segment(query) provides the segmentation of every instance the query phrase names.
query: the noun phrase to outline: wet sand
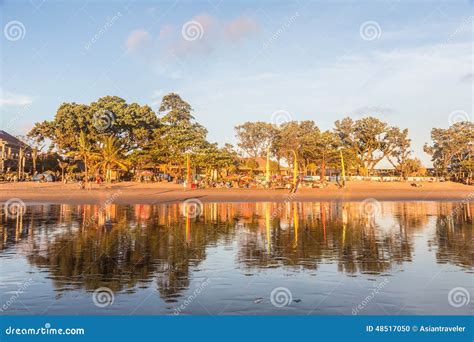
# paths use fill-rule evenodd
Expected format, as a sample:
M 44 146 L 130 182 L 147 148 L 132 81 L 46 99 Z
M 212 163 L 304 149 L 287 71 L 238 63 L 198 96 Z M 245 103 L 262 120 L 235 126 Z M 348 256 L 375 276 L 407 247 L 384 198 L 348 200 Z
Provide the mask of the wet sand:
M 474 201 L 474 187 L 451 182 L 435 183 L 422 183 L 423 187 L 416 188 L 407 183 L 401 182 L 387 183 L 354 181 L 348 183 L 345 189 L 338 189 L 334 183 L 323 189 L 299 188 L 296 194 L 290 194 L 288 190 L 282 189 L 276 190 L 254 189 L 213 189 L 191 190 L 184 191 L 182 185 L 166 183 L 136 183 L 128 182 L 98 185 L 94 184 L 91 189 L 81 190 L 77 183 L 68 184 L 56 183 L 0 183 L 0 203 L 5 202 L 13 198 L 18 198 L 27 203 L 34 203 L 95 204 L 107 201 L 119 204 L 148 204 L 172 202 L 177 202 L 192 198 L 197 198 L 203 202 L 246 202 L 269 201 L 275 202 L 284 201 L 360 201 L 371 198 L 381 201 Z

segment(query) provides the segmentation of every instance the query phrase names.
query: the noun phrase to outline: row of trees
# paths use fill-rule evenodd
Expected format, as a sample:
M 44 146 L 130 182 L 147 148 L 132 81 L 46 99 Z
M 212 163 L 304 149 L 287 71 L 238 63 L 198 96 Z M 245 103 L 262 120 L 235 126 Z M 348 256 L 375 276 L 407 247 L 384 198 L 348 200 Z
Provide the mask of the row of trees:
M 160 117 L 148 105 L 128 104 L 121 98 L 114 96 L 103 97 L 89 105 L 70 103 L 61 104 L 53 120 L 37 123 L 28 134 L 28 140 L 31 146 L 49 145 L 49 153 L 55 152 L 60 158 L 67 160 L 68 158 L 82 161 L 84 172 L 88 176 L 100 171 L 106 178 L 110 178 L 111 169 L 137 170 L 160 167 L 163 171 L 178 175 L 184 167 L 187 154 L 191 157 L 192 164 L 208 173 L 212 170 L 222 170 L 233 166 L 237 156 L 231 145 L 220 147 L 215 143 L 211 143 L 206 139 L 207 130 L 193 119 L 191 106 L 176 94 L 172 93 L 163 98 L 159 111 Z
M 344 158 L 346 168 L 358 174 L 369 175 L 380 161 L 386 158 L 403 177 L 421 168 L 421 164 L 419 160 L 411 158 L 411 147 L 407 129 L 401 130 L 396 127 L 392 127 L 376 118 L 367 117 L 356 121 L 346 118 L 335 122 L 335 129 L 323 131 L 318 128 L 314 121 L 291 121 L 278 126 L 264 122 L 248 122 L 236 127 L 238 141 L 238 147 L 248 155 L 254 158 L 265 155 L 269 151 L 278 161 L 283 160 L 291 166 L 296 159 L 299 168 L 306 172 L 311 172 L 317 169 L 324 175 L 327 166 L 336 168 L 340 168 L 340 154 Z
M 236 127 L 237 148 L 227 143 L 222 147 L 208 141 L 206 128 L 199 124 L 192 115 L 192 107 L 177 94 L 171 93 L 163 97 L 158 115 L 147 105 L 129 104 L 119 97 L 106 96 L 88 105 L 72 103 L 65 103 L 60 106 L 53 120 L 37 123 L 27 136 L 37 144 L 46 144 L 63 159 L 72 158 L 82 161 L 87 176 L 99 170 L 108 178 L 112 169 L 116 168 L 136 170 L 159 167 L 162 171 L 177 174 L 183 172 L 187 155 L 194 166 L 208 173 L 216 169 L 220 174 L 235 171 L 242 162 L 241 156 L 253 159 L 269 155 L 276 161 L 277 168 L 284 164 L 291 166 L 296 162 L 303 173 L 325 173 L 327 167 L 340 168 L 340 159 L 342 154 L 347 171 L 361 175 L 370 175 L 378 164 L 384 159 L 391 163 L 400 176 L 404 177 L 419 172 L 422 167 L 421 162 L 413 157 L 408 130 L 395 127 L 370 116 L 357 120 L 346 118 L 336 121 L 334 129 L 323 131 L 312 120 L 292 121 L 279 125 L 263 122 L 247 122 Z M 432 156 L 434 166 L 439 175 L 461 178 L 472 173 L 474 131 L 473 122 L 460 122 L 446 129 L 432 129 L 433 144 L 425 146 L 425 151 Z

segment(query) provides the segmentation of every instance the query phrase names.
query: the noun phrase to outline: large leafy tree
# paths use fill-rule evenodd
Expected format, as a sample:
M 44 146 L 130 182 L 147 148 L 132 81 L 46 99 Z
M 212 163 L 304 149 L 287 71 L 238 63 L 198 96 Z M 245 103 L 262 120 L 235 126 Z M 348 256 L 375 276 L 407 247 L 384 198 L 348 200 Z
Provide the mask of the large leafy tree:
M 177 94 L 171 93 L 163 97 L 160 108 L 160 112 L 163 116 L 160 121 L 160 127 L 155 130 L 153 145 L 150 152 L 154 156 L 155 160 L 167 163 L 169 166 L 176 165 L 180 168 L 184 165 L 186 154 L 199 154 L 201 150 L 208 147 L 208 143 L 206 139 L 207 131 L 203 126 L 196 122 L 192 113 L 192 107 Z
M 423 166 L 420 160 L 416 158 L 407 158 L 407 159 L 403 161 L 403 163 L 398 165 L 397 168 L 401 173 L 405 175 L 405 177 L 410 176 L 421 176 L 425 174 L 426 170 Z
M 425 144 L 424 149 L 432 158 L 433 164 L 440 175 L 449 176 L 456 174 L 460 175 L 465 172 L 472 176 L 472 163 L 474 156 L 474 123 L 466 121 L 453 124 L 448 129 L 434 128 L 431 130 L 432 145 Z
M 309 120 L 304 121 L 291 121 L 286 123 L 281 126 L 278 139 L 277 140 L 279 154 L 287 161 L 288 165 L 294 165 L 294 158 L 296 154 L 298 166 L 306 171 L 311 162 L 316 161 L 317 155 L 316 145 L 320 135 L 320 131 L 313 121 Z
M 339 167 L 340 163 L 340 155 L 338 150 L 341 145 L 340 139 L 334 132 L 328 131 L 323 131 L 318 134 L 316 138 L 316 142 L 314 148 L 314 157 L 315 155 L 314 161 L 319 164 L 320 176 L 323 180 L 326 173 L 326 166 Z
M 394 147 L 387 155 L 387 159 L 392 165 L 400 174 L 401 178 L 406 178 L 409 173 L 413 173 L 413 168 L 416 168 L 417 161 L 413 160 L 409 161 L 412 152 L 411 145 L 411 139 L 408 138 L 408 129 L 401 130 L 397 127 L 391 129 L 388 139 L 390 139 L 390 144 Z
M 192 160 L 197 167 L 206 171 L 206 174 L 210 175 L 212 171 L 216 171 L 218 175 L 222 177 L 227 175 L 228 172 L 236 169 L 238 164 L 237 153 L 233 149 L 232 145 L 226 144 L 223 148 L 218 147 L 217 143 L 207 143 L 206 146 L 201 149 L 198 154 L 192 156 Z
M 348 117 L 335 122 L 335 131 L 339 136 L 343 144 L 347 147 L 352 149 L 357 156 L 360 170 L 364 175 L 368 175 L 380 161 L 391 154 L 395 147 L 395 140 L 392 136 L 397 132 L 386 123 L 374 117 L 367 117 L 354 121 Z
M 256 122 L 246 122 L 243 124 L 235 127 L 236 135 L 238 142 L 237 146 L 248 156 L 252 158 L 256 158 L 266 156 L 268 149 L 272 148 L 273 144 L 279 130 L 274 125 L 264 122 L 258 121 Z
M 89 143 L 95 143 L 105 136 L 114 136 L 120 143 L 126 151 L 143 148 L 152 138 L 154 130 L 159 127 L 158 117 L 148 105 L 142 106 L 135 103 L 129 104 L 123 99 L 116 96 L 105 96 L 90 104 L 65 103 L 60 106 L 53 120 L 36 123 L 28 135 L 39 141 L 49 141 L 51 149 L 55 149 L 62 153 L 77 151 L 79 147 L 78 134 L 83 131 Z

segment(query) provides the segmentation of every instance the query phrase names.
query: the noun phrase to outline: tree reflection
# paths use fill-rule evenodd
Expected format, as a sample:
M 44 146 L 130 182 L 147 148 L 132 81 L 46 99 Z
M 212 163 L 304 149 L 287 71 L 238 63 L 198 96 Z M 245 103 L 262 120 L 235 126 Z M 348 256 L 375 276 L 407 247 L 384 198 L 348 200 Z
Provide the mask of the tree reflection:
M 57 292 L 79 288 L 91 291 L 104 285 L 115 291 L 132 291 L 155 282 L 160 295 L 165 301 L 172 302 L 188 287 L 193 273 L 207 257 L 208 248 L 215 246 L 237 249 L 235 264 L 228 265 L 250 272 L 257 272 L 270 267 L 280 267 L 295 271 L 316 270 L 323 263 L 337 265 L 338 271 L 350 274 L 362 273 L 375 274 L 387 272 L 396 265 L 411 261 L 414 250 L 413 237 L 415 233 L 428 234 L 428 243 L 434 250 L 438 263 L 450 263 L 466 269 L 472 269 L 474 263 L 472 203 L 398 202 L 381 203 L 381 213 L 369 218 L 361 213 L 360 203 L 325 202 L 319 203 L 291 203 L 218 203 L 205 204 L 201 215 L 195 218 L 184 217 L 180 204 L 121 206 L 110 204 L 103 207 L 96 205 L 49 205 L 29 206 L 24 214 L 17 217 L 0 216 L 2 240 L 0 252 L 5 255 L 11 248 L 24 253 L 31 264 L 48 271 Z

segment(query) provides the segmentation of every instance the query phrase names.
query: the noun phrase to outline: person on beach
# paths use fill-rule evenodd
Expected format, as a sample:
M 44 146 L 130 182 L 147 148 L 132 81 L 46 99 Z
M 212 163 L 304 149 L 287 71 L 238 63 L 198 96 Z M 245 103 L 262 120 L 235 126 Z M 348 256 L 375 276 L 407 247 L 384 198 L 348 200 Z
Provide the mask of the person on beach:
M 301 181 L 299 175 L 296 180 L 296 182 L 294 186 L 292 186 L 291 190 L 290 188 L 290 193 L 296 193 L 298 189 L 300 182 Z

